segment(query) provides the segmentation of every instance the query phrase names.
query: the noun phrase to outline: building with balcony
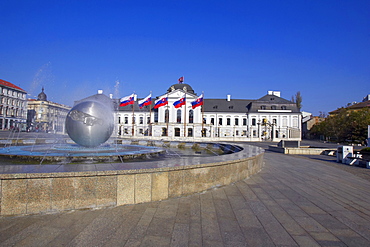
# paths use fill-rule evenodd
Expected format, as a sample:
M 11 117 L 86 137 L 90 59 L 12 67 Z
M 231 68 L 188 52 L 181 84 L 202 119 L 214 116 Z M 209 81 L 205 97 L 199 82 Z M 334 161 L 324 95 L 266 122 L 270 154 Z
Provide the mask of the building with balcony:
M 58 133 L 62 134 L 65 133 L 65 123 L 66 117 L 71 107 L 61 104 L 50 101 L 47 100 L 47 96 L 44 91 L 44 88 L 42 88 L 42 92 L 38 94 L 37 99 L 28 99 L 27 116 L 27 129 L 30 131 L 38 131 L 45 132 Z
M 27 101 L 26 96 L 27 94 L 25 90 L 7 81 L 0 79 L 0 130 L 13 129 L 23 129 L 26 123 L 27 109 Z

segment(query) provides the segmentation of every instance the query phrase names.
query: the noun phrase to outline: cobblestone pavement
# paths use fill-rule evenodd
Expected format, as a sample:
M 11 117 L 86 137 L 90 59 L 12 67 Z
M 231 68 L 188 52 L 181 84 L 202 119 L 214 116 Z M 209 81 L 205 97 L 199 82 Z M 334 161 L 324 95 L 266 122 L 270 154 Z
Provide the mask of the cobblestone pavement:
M 186 197 L 157 202 L 123 206 L 90 211 L 90 210 L 47 215 L 16 217 L 0 217 L 0 246 L 370 246 L 370 181 L 359 176 L 366 173 L 369 178 L 370 170 L 356 167 L 346 167 L 342 169 L 345 165 L 335 163 L 331 158 L 316 156 L 291 156 L 277 153 L 265 152 L 265 165 L 261 172 L 247 179 L 231 185 Z

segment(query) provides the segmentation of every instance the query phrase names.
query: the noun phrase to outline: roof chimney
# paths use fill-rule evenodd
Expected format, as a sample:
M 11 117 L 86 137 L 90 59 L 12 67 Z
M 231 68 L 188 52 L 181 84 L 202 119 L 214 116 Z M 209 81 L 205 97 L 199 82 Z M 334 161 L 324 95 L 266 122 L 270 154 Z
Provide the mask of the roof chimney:
M 98 94 L 103 94 L 103 90 L 98 90 Z
M 229 93 L 227 96 L 227 101 L 231 101 L 231 95 Z
M 268 95 L 273 95 L 279 97 L 280 97 L 281 94 L 280 91 L 268 91 Z

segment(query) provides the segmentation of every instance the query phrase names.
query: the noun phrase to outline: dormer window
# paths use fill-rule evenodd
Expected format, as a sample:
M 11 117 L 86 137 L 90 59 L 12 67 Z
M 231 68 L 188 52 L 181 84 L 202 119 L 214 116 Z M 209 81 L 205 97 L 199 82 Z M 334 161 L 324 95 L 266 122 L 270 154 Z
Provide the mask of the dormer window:
M 274 104 L 272 107 L 271 105 L 271 110 L 276 110 L 276 106 Z
M 261 108 L 262 110 L 266 110 L 266 106 L 264 105 L 262 105 Z
M 283 110 L 286 110 L 286 106 L 281 106 L 282 111 Z

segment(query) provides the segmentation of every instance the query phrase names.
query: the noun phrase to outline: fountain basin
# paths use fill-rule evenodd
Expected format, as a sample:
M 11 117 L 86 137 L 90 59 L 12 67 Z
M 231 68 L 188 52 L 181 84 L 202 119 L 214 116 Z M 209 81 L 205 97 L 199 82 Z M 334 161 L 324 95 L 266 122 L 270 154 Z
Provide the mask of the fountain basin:
M 34 161 L 65 162 L 66 163 L 87 161 L 96 162 L 100 162 L 115 161 L 128 159 L 147 158 L 156 157 L 165 152 L 166 149 L 155 147 L 136 145 L 102 145 L 98 147 L 84 147 L 74 144 L 58 144 L 54 145 L 41 145 L 19 146 L 13 146 L 2 148 L 0 150 L 0 156 L 11 159 Z
M 226 150 L 234 149 L 240 152 L 217 156 L 206 156 L 178 157 L 155 160 L 147 160 L 140 162 L 127 162 L 120 163 L 110 162 L 91 164 L 20 165 L 12 170 L 5 166 L 1 166 L 0 177 L 1 182 L 0 215 L 20 215 L 54 213 L 58 212 L 83 209 L 92 209 L 164 200 L 170 198 L 184 196 L 222 186 L 244 179 L 260 171 L 263 165 L 263 149 L 245 144 L 226 144 Z M 174 146 L 181 148 L 189 147 L 190 143 L 171 143 L 155 142 L 159 145 Z M 191 148 L 195 150 L 217 144 L 192 143 Z M 131 141 L 132 146 L 138 142 Z

